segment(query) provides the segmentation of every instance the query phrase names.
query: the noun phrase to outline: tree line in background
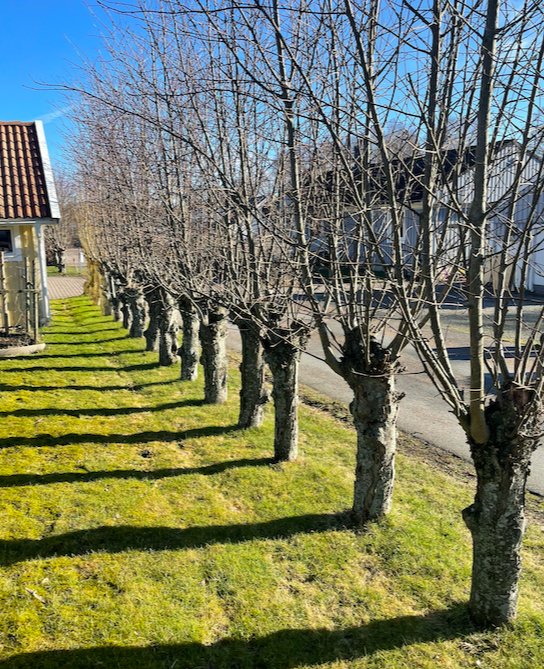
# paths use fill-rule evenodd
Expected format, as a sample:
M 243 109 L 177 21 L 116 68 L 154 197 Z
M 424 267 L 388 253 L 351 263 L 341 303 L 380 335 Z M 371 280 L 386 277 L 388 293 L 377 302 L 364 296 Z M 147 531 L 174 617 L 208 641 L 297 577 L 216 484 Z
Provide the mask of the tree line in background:
M 111 32 L 105 36 L 103 61 L 87 66 L 83 82 L 65 87 L 72 96 L 75 133 L 70 142 L 72 210 L 91 270 L 91 289 L 135 337 L 145 336 L 147 350 L 158 350 L 162 366 L 181 360 L 181 379 L 195 380 L 199 356 L 203 366 L 206 403 L 223 403 L 227 393 L 226 333 L 229 319 L 239 328 L 242 344 L 239 427 L 259 427 L 268 399 L 264 364 L 270 368 L 275 419 L 274 456 L 280 462 L 297 458 L 298 364 L 311 333 L 319 333 L 326 363 L 348 383 L 353 393 L 350 409 L 358 438 L 352 519 L 360 526 L 388 513 L 392 500 L 401 355 L 408 343 L 415 348 L 428 375 L 465 432 L 478 478 L 474 503 L 462 512 L 474 544 L 470 611 L 477 624 L 490 627 L 512 620 L 516 613 L 527 475 L 542 429 L 542 309 L 527 320 L 527 282 L 543 232 L 542 113 L 543 8 L 531 1 L 465 0 L 340 0 L 268 2 L 142 0 L 108 5 Z M 460 376 L 448 349 L 444 310 L 466 307 L 471 381 Z M 178 351 L 177 313 L 181 314 L 182 342 Z

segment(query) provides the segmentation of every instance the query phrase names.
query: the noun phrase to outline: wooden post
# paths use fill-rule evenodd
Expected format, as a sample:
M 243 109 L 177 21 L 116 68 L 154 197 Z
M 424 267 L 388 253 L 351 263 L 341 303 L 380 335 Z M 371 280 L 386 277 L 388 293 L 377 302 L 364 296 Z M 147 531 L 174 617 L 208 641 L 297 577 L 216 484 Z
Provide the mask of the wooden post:
M 24 262 L 24 297 L 25 305 L 24 309 L 25 327 L 25 332 L 30 335 L 30 319 L 31 309 L 30 286 L 30 280 L 29 259 L 25 255 Z
M 5 256 L 4 251 L 0 251 L 0 315 L 3 330 L 6 336 L 9 334 L 9 316 L 7 308 L 7 297 L 8 293 L 7 288 L 7 283 L 5 273 Z
M 31 264 L 31 270 L 32 286 L 33 290 L 32 294 L 33 298 L 33 339 L 36 344 L 38 340 L 39 322 L 39 305 L 37 285 L 36 263 L 35 259 L 32 259 Z

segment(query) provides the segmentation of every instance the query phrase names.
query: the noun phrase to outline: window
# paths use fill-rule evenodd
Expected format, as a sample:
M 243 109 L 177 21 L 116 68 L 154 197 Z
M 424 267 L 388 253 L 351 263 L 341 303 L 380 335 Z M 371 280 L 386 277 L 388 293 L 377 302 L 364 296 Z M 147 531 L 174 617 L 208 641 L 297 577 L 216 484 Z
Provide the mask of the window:
M 11 232 L 10 230 L 0 230 L 0 251 L 4 251 L 8 253 L 13 252 L 13 248 Z

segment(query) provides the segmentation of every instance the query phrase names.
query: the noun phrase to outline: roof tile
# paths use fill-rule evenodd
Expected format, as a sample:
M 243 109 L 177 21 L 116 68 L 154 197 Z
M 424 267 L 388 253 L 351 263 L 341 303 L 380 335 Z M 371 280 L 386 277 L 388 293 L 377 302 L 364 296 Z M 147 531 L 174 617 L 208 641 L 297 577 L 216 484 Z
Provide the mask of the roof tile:
M 29 122 L 0 122 L 0 220 L 50 218 L 51 212 L 35 123 Z

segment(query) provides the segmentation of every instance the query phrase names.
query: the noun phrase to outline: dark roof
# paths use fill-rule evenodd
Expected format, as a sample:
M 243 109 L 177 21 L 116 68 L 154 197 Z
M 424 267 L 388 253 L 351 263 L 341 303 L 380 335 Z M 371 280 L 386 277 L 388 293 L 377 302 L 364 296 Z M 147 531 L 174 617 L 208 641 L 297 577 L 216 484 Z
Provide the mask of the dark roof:
M 396 202 L 406 205 L 422 202 L 425 189 L 423 184 L 428 158 L 424 153 L 416 152 L 405 156 L 392 159 L 389 165 L 393 176 Z M 467 146 L 461 150 L 453 148 L 442 150 L 436 162 L 438 173 L 435 178 L 434 185 L 440 187 L 448 183 L 453 186 L 455 180 L 475 165 L 476 146 Z M 387 204 L 387 174 L 383 165 L 378 162 L 371 162 L 367 174 L 368 186 L 375 204 Z M 352 182 L 359 182 L 362 178 L 362 170 L 359 158 L 356 151 L 353 171 L 344 189 L 346 202 L 352 202 L 354 198 L 352 191 Z M 494 143 L 493 154 L 495 155 L 506 146 L 515 144 L 514 140 L 502 140 Z M 326 177 L 329 182 L 333 174 L 329 172 Z
M 51 208 L 48 196 L 45 174 L 36 126 L 33 122 L 0 122 L 0 220 L 51 218 Z

